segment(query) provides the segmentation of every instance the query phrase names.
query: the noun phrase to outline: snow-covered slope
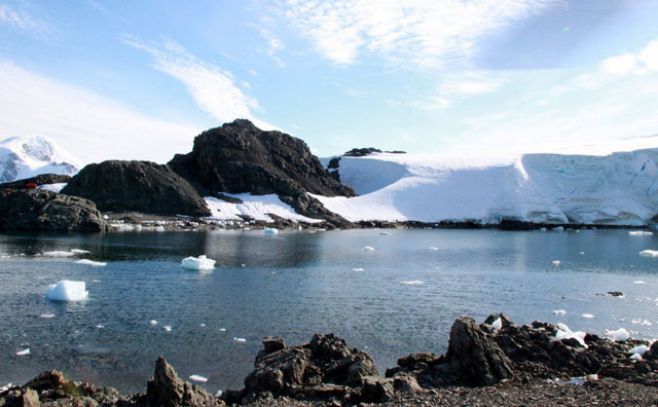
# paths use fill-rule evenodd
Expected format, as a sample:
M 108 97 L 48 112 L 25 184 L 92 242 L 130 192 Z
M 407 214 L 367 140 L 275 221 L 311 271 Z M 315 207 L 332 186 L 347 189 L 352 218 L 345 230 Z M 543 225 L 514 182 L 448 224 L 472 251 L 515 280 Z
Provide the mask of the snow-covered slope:
M 571 223 L 619 225 L 644 225 L 658 213 L 658 148 L 600 156 L 536 154 L 505 158 L 458 158 L 440 155 L 378 154 L 360 158 L 344 157 L 340 160 L 339 172 L 342 182 L 354 188 L 360 196 L 353 198 L 316 196 L 327 208 L 351 221 L 366 220 L 412 220 L 428 222 L 473 220 L 485 223 L 497 223 L 504 219 L 509 219 L 541 223 Z
M 13 137 L 0 142 L 0 182 L 7 182 L 48 173 L 71 175 L 75 174 L 81 166 L 80 162 L 67 152 L 58 147 L 50 140 L 41 136 L 33 136 L 29 137 Z
M 206 204 L 212 213 L 211 218 L 218 220 L 243 220 L 244 216 L 258 221 L 271 222 L 275 222 L 271 215 L 297 222 L 314 223 L 322 222 L 321 220 L 309 218 L 296 213 L 292 207 L 281 201 L 277 195 L 273 194 L 256 196 L 248 193 L 238 194 L 230 194 L 224 193 L 224 195 L 234 198 L 242 202 L 240 203 L 233 203 L 213 197 L 205 197 Z

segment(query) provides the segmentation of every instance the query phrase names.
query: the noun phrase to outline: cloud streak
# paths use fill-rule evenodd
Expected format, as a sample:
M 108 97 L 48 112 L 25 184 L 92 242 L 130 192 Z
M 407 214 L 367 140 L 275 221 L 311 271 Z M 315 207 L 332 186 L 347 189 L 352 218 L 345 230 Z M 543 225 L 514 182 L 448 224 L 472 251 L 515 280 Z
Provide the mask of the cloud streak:
M 50 31 L 50 27 L 45 23 L 35 18 L 24 11 L 13 8 L 6 4 L 0 4 L 0 23 L 15 29 L 21 30 L 36 36 L 41 36 Z

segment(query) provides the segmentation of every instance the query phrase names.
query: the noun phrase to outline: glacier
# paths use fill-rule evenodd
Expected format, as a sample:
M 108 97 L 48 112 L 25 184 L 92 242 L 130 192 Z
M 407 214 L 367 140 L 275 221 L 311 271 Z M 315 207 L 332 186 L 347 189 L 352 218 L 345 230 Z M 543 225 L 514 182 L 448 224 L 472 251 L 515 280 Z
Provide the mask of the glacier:
M 360 195 L 352 198 L 315 196 L 329 210 L 351 221 L 477 222 L 483 224 L 497 224 L 504 220 L 509 220 L 546 224 L 568 224 L 638 226 L 652 225 L 652 219 L 658 212 L 658 148 L 614 153 L 605 156 L 548 154 L 527 154 L 504 157 L 469 157 L 444 154 L 401 154 L 377 153 L 362 157 L 341 157 L 338 170 L 341 182 L 350 186 Z
M 42 174 L 50 174 L 72 175 L 76 174 L 82 165 L 80 161 L 45 137 L 41 136 L 29 136 L 27 137 L 12 137 L 0 142 L 0 183 L 33 177 Z

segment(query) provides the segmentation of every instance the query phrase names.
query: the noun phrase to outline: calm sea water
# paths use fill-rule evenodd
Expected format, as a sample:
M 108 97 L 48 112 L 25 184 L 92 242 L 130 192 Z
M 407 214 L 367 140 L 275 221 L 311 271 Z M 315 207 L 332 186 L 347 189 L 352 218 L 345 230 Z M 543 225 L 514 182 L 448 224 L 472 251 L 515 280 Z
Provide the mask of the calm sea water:
M 81 236 L 0 235 L 0 363 L 0 383 L 22 383 L 45 369 L 58 368 L 72 377 L 131 391 L 143 390 L 158 355 L 164 355 L 184 378 L 194 373 L 208 377 L 208 390 L 238 388 L 249 371 L 263 335 L 282 335 L 291 344 L 307 341 L 315 332 L 333 332 L 347 339 L 349 344 L 369 351 L 382 372 L 404 354 L 420 351 L 445 352 L 451 322 L 462 313 L 482 319 L 492 312 L 503 311 L 520 324 L 538 320 L 566 322 L 572 329 L 595 331 L 625 327 L 639 337 L 657 337 L 658 259 L 638 256 L 639 250 L 658 249 L 658 237 L 635 237 L 622 230 L 592 230 L 556 232 L 509 232 L 486 230 L 393 230 L 384 235 L 377 230 L 327 232 L 285 232 L 269 237 L 258 231 L 195 233 L 135 233 Z M 82 303 L 56 304 L 43 298 L 47 287 L 61 279 L 86 281 L 90 298 Z M 98 268 L 75 264 L 72 259 L 54 259 L 37 256 L 44 251 L 86 249 L 92 254 L 77 257 L 109 262 L 106 267 Z M 180 259 L 202 253 L 218 260 L 217 268 L 208 274 L 181 269 Z M 624 299 L 600 295 L 613 290 L 623 291 Z M 30 347 L 29 356 L 15 356 L 16 351 Z M 556 308 L 567 310 L 566 316 L 555 316 Z M 420 285 L 405 285 L 402 281 L 422 281 Z M 55 314 L 51 319 L 41 318 L 41 314 Z M 234 337 L 247 339 L 245 343 L 235 342 Z M 593 318 L 583 318 L 582 313 L 593 314 Z M 560 260 L 559 268 L 551 261 Z

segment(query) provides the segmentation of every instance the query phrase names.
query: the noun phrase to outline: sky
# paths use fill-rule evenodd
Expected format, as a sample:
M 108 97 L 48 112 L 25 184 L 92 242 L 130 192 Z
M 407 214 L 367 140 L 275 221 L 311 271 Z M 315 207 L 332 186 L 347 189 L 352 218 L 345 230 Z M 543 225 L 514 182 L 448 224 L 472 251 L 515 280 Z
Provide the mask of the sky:
M 305 140 L 317 156 L 331 156 L 356 147 L 374 147 L 420 153 L 454 152 L 458 154 L 517 152 L 603 153 L 658 146 L 658 0 L 196 0 L 191 3 L 171 0 L 64 0 L 58 1 L 0 0 L 0 139 L 16 136 L 44 135 L 87 163 L 107 159 L 145 159 L 161 162 L 191 150 L 194 137 L 204 130 L 244 117 L 265 129 L 277 129 Z

